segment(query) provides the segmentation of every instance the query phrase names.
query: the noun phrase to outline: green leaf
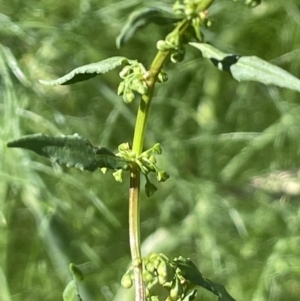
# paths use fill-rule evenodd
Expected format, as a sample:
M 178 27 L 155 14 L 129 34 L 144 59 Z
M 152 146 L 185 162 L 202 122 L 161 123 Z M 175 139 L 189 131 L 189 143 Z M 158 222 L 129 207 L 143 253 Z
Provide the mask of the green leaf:
M 202 52 L 202 56 L 209 59 L 213 58 L 219 61 L 221 61 L 229 54 L 224 53 L 218 49 L 209 44 L 203 43 L 199 43 L 191 42 L 188 44 L 198 49 Z
M 267 85 L 273 85 L 294 90 L 300 92 L 300 80 L 286 71 L 277 66 L 274 65 L 255 56 L 241 56 L 224 53 L 209 44 L 201 43 L 188 43 L 191 45 L 199 49 L 202 53 L 203 57 L 208 58 L 221 70 L 229 71 L 236 81 L 253 81 L 260 82 Z
M 33 151 L 42 156 L 47 157 L 60 164 L 65 164 L 69 167 L 73 167 L 73 166 L 82 170 L 87 170 L 92 172 L 99 168 L 105 167 L 111 169 L 128 169 L 128 161 L 125 160 L 114 155 L 111 151 L 106 148 L 93 146 L 88 140 L 83 138 L 76 134 L 72 136 L 54 137 L 41 134 L 33 134 L 7 143 L 7 147 L 14 147 L 27 149 Z
M 127 20 L 119 35 L 116 39 L 117 48 L 121 48 L 127 42 L 132 38 L 137 30 L 151 23 L 162 25 L 166 25 L 170 24 L 175 23 L 181 19 L 177 16 L 175 14 L 169 13 L 163 10 L 155 8 L 142 8 L 137 10 L 130 14 Z
M 218 301 L 236 301 L 227 291 L 224 286 L 217 283 L 215 283 L 208 279 L 202 276 L 202 275 L 193 262 L 188 258 L 184 258 L 180 256 L 180 257 L 174 259 L 173 264 L 180 269 L 184 278 L 188 280 L 192 283 L 196 285 L 198 285 L 210 291 L 214 294 L 218 296 Z
M 119 66 L 129 64 L 133 61 L 127 59 L 127 58 L 119 56 L 115 56 L 117 57 L 112 57 L 98 62 L 82 66 L 75 69 L 66 75 L 55 80 L 40 80 L 40 83 L 47 85 L 68 85 L 87 80 L 96 76 L 99 74 L 103 74 L 114 69 Z
M 240 58 L 237 63 L 230 68 L 233 76 L 236 80 L 241 81 L 257 81 L 263 83 L 267 85 L 270 84 L 285 88 L 288 88 L 300 92 L 300 80 L 286 71 L 255 56 L 245 57 Z

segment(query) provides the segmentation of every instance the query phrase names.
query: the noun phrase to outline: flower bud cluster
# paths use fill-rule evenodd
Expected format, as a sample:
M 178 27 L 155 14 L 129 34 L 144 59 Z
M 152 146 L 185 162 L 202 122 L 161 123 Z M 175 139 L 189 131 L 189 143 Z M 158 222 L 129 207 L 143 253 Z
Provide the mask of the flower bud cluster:
M 156 159 L 155 155 L 162 154 L 162 149 L 159 143 L 156 144 L 151 148 L 147 150 L 137 157 L 136 153 L 132 151 L 128 143 L 122 143 L 118 148 L 119 152 L 117 156 L 121 157 L 129 162 L 128 164 L 134 165 L 135 164 L 140 170 L 144 175 L 146 179 L 145 190 L 147 196 L 151 196 L 157 189 L 155 185 L 151 183 L 148 177 L 149 173 L 156 173 L 156 178 L 158 182 L 162 182 L 166 181 L 169 177 L 166 171 L 159 169 L 156 163 Z M 113 173 L 113 175 L 117 181 L 122 182 L 124 170 L 120 169 Z
M 161 147 L 159 143 L 157 143 L 151 148 L 144 152 L 137 158 L 136 162 L 138 166 L 139 166 L 141 171 L 145 176 L 146 180 L 145 189 L 146 195 L 149 197 L 154 194 L 157 189 L 157 188 L 154 184 L 150 182 L 148 175 L 150 173 L 154 173 L 156 174 L 156 178 L 158 182 L 162 182 L 166 181 L 169 177 L 168 173 L 166 171 L 159 169 L 157 165 L 156 164 L 156 158 L 154 155 L 163 153 Z
M 179 39 L 179 35 L 175 34 L 171 34 L 173 35 L 168 35 L 165 40 L 159 40 L 156 45 L 157 49 L 161 51 L 171 51 L 171 53 L 170 60 L 174 63 L 180 62 L 184 59 L 185 51 L 185 47 L 184 49 L 183 43 L 181 43 Z
M 157 301 L 161 300 L 170 301 L 182 301 L 185 297 L 190 296 L 190 283 L 183 277 L 180 269 L 171 261 L 163 254 L 152 253 L 143 259 L 143 272 L 142 276 L 146 286 L 146 293 L 147 301 Z M 132 287 L 134 275 L 133 271 L 133 267 L 131 267 L 122 278 L 122 285 L 127 288 Z M 166 291 L 163 297 L 156 295 L 155 290 L 158 286 L 163 287 Z M 192 296 L 194 296 L 196 292 L 192 292 Z
M 189 27 L 186 31 L 184 37 L 180 32 L 180 27 L 176 30 L 172 32 L 167 36 L 165 40 L 159 40 L 156 45 L 158 50 L 163 51 L 170 51 L 171 53 L 170 60 L 174 63 L 181 62 L 184 58 L 185 54 L 185 50 L 184 43 L 192 38 L 196 39 L 197 41 L 202 42 L 203 40 L 203 34 L 201 30 L 202 25 L 206 26 L 210 26 L 212 21 L 208 20 L 208 15 L 207 11 L 201 8 L 202 0 L 184 0 L 182 1 L 176 1 L 173 7 L 174 14 L 182 15 L 184 20 L 189 23 Z
M 202 0 L 185 0 L 181 1 L 177 0 L 174 4 L 173 7 L 173 11 L 177 14 L 181 15 L 184 14 L 188 19 L 192 19 L 198 16 L 198 7 L 201 1 Z
M 137 93 L 143 95 L 147 93 L 148 91 L 148 86 L 144 78 L 146 71 L 145 67 L 140 63 L 133 61 L 133 63 L 129 65 L 125 66 L 119 74 L 123 81 L 121 81 L 118 87 L 117 94 L 119 95 L 123 95 L 124 102 L 127 103 L 131 103 L 135 98 L 135 93 Z

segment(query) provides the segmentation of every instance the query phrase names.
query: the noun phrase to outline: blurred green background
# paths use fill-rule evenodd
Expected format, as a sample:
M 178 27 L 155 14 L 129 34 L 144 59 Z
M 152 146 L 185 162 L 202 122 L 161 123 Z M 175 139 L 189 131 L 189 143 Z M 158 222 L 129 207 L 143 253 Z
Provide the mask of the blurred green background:
M 130 12 L 142 6 L 157 6 L 169 9 L 173 1 L 47 0 L 0 0 L 0 7 L 0 289 L 0 301 L 23 301 L 62 300 L 62 291 L 71 278 L 68 263 L 82 264 L 88 274 L 80 285 L 83 300 L 133 300 L 132 296 L 120 288 L 120 280 L 130 261 L 128 241 L 128 178 L 122 183 L 116 183 L 110 173 L 104 175 L 99 171 L 91 173 L 73 169 L 53 167 L 48 160 L 26 151 L 6 148 L 6 142 L 36 132 L 54 135 L 78 133 L 96 145 L 103 145 L 115 151 L 120 143 L 132 141 L 136 113 L 138 101 L 126 106 L 116 94 L 119 79 L 117 70 L 73 86 L 49 87 L 40 85 L 37 79 L 52 79 L 63 75 L 78 66 L 117 55 L 139 60 L 148 67 L 156 52 L 156 41 L 163 38 L 173 28 L 150 25 L 141 31 L 120 51 L 115 48 L 115 39 Z M 202 58 L 198 50 L 188 47 L 184 62 L 165 66 L 170 79 L 166 84 L 158 84 L 151 110 L 145 147 L 149 147 L 159 141 L 164 149 L 158 163 L 171 175 L 166 183 L 158 185 L 159 191 L 149 199 L 142 192 L 141 217 L 141 231 L 145 256 L 152 251 L 165 253 L 171 258 L 180 255 L 191 258 L 205 276 L 216 282 L 222 283 L 237 300 L 261 301 L 300 300 L 300 116 L 299 93 L 257 83 L 237 83 L 226 73 L 219 72 L 213 65 Z M 206 40 L 225 52 L 258 56 L 280 66 L 300 78 L 300 3 L 293 0 L 266 0 L 252 11 L 240 1 L 217 0 L 209 10 L 213 25 L 204 31 Z M 217 300 L 215 296 L 199 288 L 197 300 Z

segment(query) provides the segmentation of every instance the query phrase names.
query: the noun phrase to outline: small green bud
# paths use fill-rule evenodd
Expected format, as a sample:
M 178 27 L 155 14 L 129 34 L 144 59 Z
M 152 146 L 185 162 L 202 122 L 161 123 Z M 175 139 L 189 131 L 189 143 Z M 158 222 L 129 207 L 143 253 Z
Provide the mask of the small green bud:
M 140 156 L 142 159 L 146 160 L 150 158 L 151 149 L 149 150 L 147 150 L 143 152 Z
M 152 262 L 147 262 L 145 266 L 145 268 L 148 272 L 153 273 L 154 273 L 155 269 L 155 267 Z
M 141 83 L 141 85 L 137 86 L 137 87 L 136 91 L 140 94 L 142 95 L 147 94 L 148 90 L 148 88 L 146 84 L 145 83 Z
M 168 172 L 163 171 L 159 171 L 157 174 L 157 178 L 158 182 L 162 182 L 166 181 L 169 177 L 170 176 L 166 173 Z
M 183 10 L 184 12 L 184 5 L 180 3 L 181 2 L 177 0 L 174 4 L 173 7 L 173 11 L 177 14 L 181 14 L 182 12 Z
M 150 156 L 148 160 L 152 163 L 154 164 L 158 161 L 156 159 L 153 155 L 151 156 Z
M 157 272 L 159 276 L 166 277 L 168 273 L 167 272 L 167 265 L 165 261 L 161 260 L 157 268 Z
M 125 88 L 125 84 L 123 80 L 121 83 L 120 81 L 120 83 L 117 90 L 117 95 L 121 95 L 123 92 Z
M 152 274 L 146 270 L 143 271 L 143 276 L 142 276 L 144 281 L 147 283 L 148 283 L 152 282 L 154 278 L 153 274 Z
M 103 174 L 107 174 L 106 173 L 108 169 L 109 168 L 103 167 L 101 168 L 100 169 Z
M 124 143 L 123 143 L 118 146 L 118 149 L 121 153 L 122 151 L 126 151 L 130 150 L 130 146 L 128 142 Z
M 177 278 L 173 281 L 169 296 L 174 300 L 177 300 L 180 295 L 181 295 L 183 290 L 182 287 L 181 283 L 177 280 L 179 279 Z
M 139 63 L 138 62 L 139 69 L 141 74 L 143 74 L 147 72 L 147 70 L 143 64 Z
M 123 287 L 128 289 L 128 288 L 132 287 L 133 283 L 133 282 L 130 275 L 126 273 L 127 274 L 124 274 L 121 280 L 121 284 Z
M 165 40 L 169 48 L 169 49 L 173 49 L 174 50 L 178 49 L 178 48 L 180 44 L 180 37 L 178 32 L 171 32 L 171 33 L 167 35 L 166 40 Z
M 123 178 L 123 171 L 124 170 L 120 169 L 118 170 L 114 172 L 113 171 L 113 176 L 117 182 L 122 182 Z
M 148 89 L 147 85 L 140 79 L 134 78 L 136 79 L 133 79 L 130 83 L 130 89 L 131 89 L 138 92 L 139 94 L 143 94 L 142 95 L 147 93 Z
M 124 92 L 123 97 L 125 103 L 130 103 L 134 100 L 135 96 L 134 92 L 132 90 L 128 89 L 127 88 Z
M 157 269 L 159 265 L 161 260 L 159 255 L 156 253 L 155 254 L 155 255 L 151 260 L 155 268 L 156 269 Z
M 158 81 L 161 83 L 163 83 L 167 81 L 168 80 L 168 76 L 166 72 L 162 71 L 158 74 Z
M 211 20 L 207 20 L 206 22 L 206 26 L 209 27 L 213 26 L 212 25 L 212 21 Z
M 124 79 L 124 78 L 132 72 L 131 69 L 132 67 L 129 65 L 126 66 L 120 71 L 119 76 Z
M 167 51 L 171 49 L 169 48 L 173 48 L 164 40 L 159 40 L 156 45 L 157 49 L 161 51 Z
M 133 89 L 137 89 L 135 88 L 141 84 L 141 80 L 140 79 L 135 77 L 135 78 L 132 79 L 130 83 L 130 88 Z
M 160 143 L 156 143 L 152 148 L 153 151 L 158 154 L 162 154 L 162 149 Z
M 194 13 L 195 15 L 195 9 L 190 5 L 186 7 L 184 11 L 185 15 L 190 19 L 193 15 Z
M 142 259 L 141 258 L 137 258 L 133 260 L 132 265 L 134 267 L 138 267 L 142 265 Z

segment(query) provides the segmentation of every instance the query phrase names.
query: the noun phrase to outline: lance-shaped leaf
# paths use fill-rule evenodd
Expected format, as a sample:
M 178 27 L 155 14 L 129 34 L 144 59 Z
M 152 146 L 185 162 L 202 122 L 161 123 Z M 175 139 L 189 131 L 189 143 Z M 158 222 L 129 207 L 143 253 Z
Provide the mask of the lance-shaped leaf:
M 294 90 L 300 92 L 300 80 L 281 68 L 270 63 L 255 56 L 242 56 L 224 53 L 209 44 L 203 43 L 188 43 L 191 45 L 199 49 L 202 53 L 203 57 L 210 59 L 220 70 L 229 71 L 234 79 L 238 81 L 256 81 L 268 85 L 273 85 Z
M 127 42 L 132 38 L 137 30 L 151 23 L 161 25 L 165 25 L 175 23 L 181 19 L 176 15 L 157 8 L 142 8 L 137 10 L 130 14 L 118 37 L 116 38 L 116 42 L 117 48 L 121 48 Z
M 128 169 L 128 161 L 114 155 L 111 151 L 104 147 L 94 147 L 88 140 L 83 138 L 76 134 L 70 136 L 54 137 L 41 134 L 33 134 L 7 143 L 7 147 L 14 147 L 27 149 L 33 151 L 42 156 L 44 156 L 60 164 L 65 164 L 69 167 L 75 167 L 83 170 L 94 171 L 98 168 L 121 169 Z
M 198 285 L 210 291 L 214 294 L 218 296 L 218 301 L 235 301 L 235 300 L 227 291 L 223 285 L 216 283 L 215 283 L 208 279 L 202 276 L 202 275 L 193 262 L 189 259 L 181 257 L 177 257 L 173 262 L 181 271 L 183 277 L 188 280 L 192 283 L 196 285 Z
M 62 77 L 55 80 L 40 80 L 40 83 L 47 85 L 68 85 L 87 80 L 96 76 L 99 74 L 103 74 L 114 69 L 119 66 L 129 64 L 133 62 L 133 61 L 121 56 L 115 56 L 117 57 L 112 57 L 98 62 L 82 66 L 75 69 L 70 72 Z

